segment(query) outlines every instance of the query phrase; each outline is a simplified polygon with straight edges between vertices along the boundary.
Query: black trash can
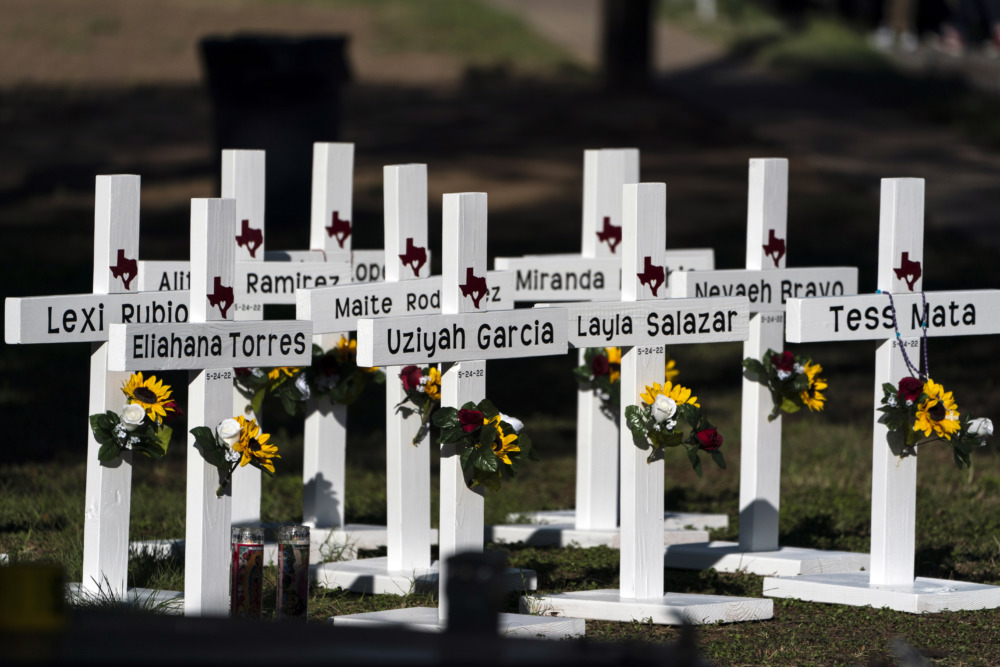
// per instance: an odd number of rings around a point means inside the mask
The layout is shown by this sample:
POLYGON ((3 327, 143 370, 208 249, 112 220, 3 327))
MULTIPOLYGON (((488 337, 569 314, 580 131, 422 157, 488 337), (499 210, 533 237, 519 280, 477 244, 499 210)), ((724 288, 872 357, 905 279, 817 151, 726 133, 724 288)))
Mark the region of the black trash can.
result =
POLYGON ((276 248, 286 240, 280 230, 286 227, 308 229, 311 184, 312 144, 318 141, 338 141, 340 134, 342 85, 351 79, 347 53, 348 37, 339 35, 298 37, 263 35, 240 35, 233 37, 207 37, 200 42, 202 61, 212 104, 215 139, 214 163, 217 182, 220 177, 222 149, 266 149, 266 216, 269 232, 278 232, 268 246, 276 248))

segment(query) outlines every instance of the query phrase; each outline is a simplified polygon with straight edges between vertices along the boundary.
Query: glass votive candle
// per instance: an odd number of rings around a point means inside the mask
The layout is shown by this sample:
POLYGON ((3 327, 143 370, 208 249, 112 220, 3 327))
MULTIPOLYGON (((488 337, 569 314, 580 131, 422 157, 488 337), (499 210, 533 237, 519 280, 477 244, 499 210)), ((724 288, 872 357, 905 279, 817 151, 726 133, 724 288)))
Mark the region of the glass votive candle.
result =
POLYGON ((262 611, 262 588, 264 561, 263 543, 264 534, 261 527, 231 527, 231 585, 230 594, 231 598, 230 613, 232 617, 260 619, 262 611))
POLYGON ((310 531, 308 526, 281 526, 279 531, 277 565, 278 569, 276 605, 276 615, 278 619, 293 619, 307 621, 308 615, 310 531))

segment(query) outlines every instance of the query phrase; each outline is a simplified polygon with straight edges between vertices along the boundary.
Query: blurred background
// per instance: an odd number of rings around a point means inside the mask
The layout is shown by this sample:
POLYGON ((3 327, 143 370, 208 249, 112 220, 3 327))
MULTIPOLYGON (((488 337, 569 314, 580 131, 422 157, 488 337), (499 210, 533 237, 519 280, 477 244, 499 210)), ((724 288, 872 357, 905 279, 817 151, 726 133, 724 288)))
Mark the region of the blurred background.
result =
MULTIPOLYGON (((714 247, 718 268, 740 268, 744 260, 747 160, 752 157, 790 158, 789 266, 853 265, 861 268, 861 290, 874 289, 880 177, 926 177, 926 289, 998 286, 1000 240, 1000 74, 998 18, 988 0, 258 0, 0 0, 0 227, 3 237, 0 285, 5 297, 90 291, 95 174, 141 174, 141 257, 176 260, 187 257, 189 198, 216 196, 220 148, 268 148, 267 245, 271 250, 307 248, 310 148, 314 141, 355 141, 355 249, 382 245, 382 165, 409 162, 429 163, 431 246, 439 263, 441 194, 469 190, 489 193, 490 256, 580 251, 583 149, 628 146, 640 147, 642 179, 668 183, 668 247, 714 247)), ((0 418, 11 446, 5 459, 81 458, 88 358, 86 345, 4 346, 0 352, 0 418), (60 419, 45 418, 54 403, 60 419)), ((551 447, 572 451, 575 402, 569 359, 505 363, 490 375, 490 393, 516 413, 548 419, 551 447)), ((994 389, 995 343, 953 340, 931 345, 931 359, 945 384, 963 383, 963 405, 985 415, 994 389)), ((869 424, 872 357, 869 343, 823 348, 828 373, 854 379, 831 384, 827 419, 869 424)), ((738 396, 739 346, 679 349, 682 381, 738 396)), ((377 458, 384 398, 374 395, 351 410, 352 438, 365 438, 377 458)), ((720 418, 737 424, 738 400, 720 418)), ((302 422, 282 422, 276 417, 294 440, 302 422)))

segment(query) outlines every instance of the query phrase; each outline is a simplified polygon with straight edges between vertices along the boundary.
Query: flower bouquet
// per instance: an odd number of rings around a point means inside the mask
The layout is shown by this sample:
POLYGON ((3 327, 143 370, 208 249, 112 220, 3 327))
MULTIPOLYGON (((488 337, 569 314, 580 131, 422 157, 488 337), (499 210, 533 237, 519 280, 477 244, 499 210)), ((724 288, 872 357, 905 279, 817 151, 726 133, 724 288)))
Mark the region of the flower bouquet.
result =
POLYGON ((942 386, 929 378, 924 381, 915 377, 909 376, 903 378, 896 387, 889 383, 883 384, 882 406, 878 410, 884 414, 879 421, 888 427, 890 432, 899 434, 903 439, 903 455, 916 455, 915 446, 940 441, 952 446, 956 464, 960 469, 971 465, 970 453, 973 449, 985 445, 987 438, 993 435, 993 424, 989 418, 972 419, 968 413, 961 418, 952 392, 946 392, 942 386))
POLYGON ((658 382, 647 386, 641 395, 642 405, 628 405, 625 410, 626 422, 633 436, 633 440, 638 447, 645 449, 651 444, 652 448, 646 463, 652 463, 661 458, 666 447, 685 446, 691 464, 698 477, 703 476, 699 451, 706 451, 720 468, 726 469, 725 459, 720 449, 724 439, 705 416, 690 389, 668 381, 662 387, 658 382), (691 429, 689 434, 678 428, 678 419, 683 419, 691 429))
MULTIPOLYGON (((618 419, 620 404, 620 374, 622 354, 620 347, 586 348, 584 355, 584 364, 574 368, 573 372, 581 388, 593 390, 601 399, 601 411, 610 419, 618 419)), ((680 373, 676 368, 676 361, 667 354, 665 368, 665 378, 671 381, 680 373)))
POLYGON ((122 389, 127 401, 120 414, 111 411, 90 415, 90 425, 96 440, 101 444, 98 453, 99 462, 105 463, 116 460, 125 450, 137 451, 154 459, 162 459, 166 452, 173 430, 163 422, 179 413, 175 401, 169 400, 172 391, 170 386, 163 383, 154 376, 144 379, 141 372, 133 373, 122 389))
POLYGON ((301 414, 304 410, 304 403, 313 396, 328 395, 332 402, 349 405, 357 400, 371 380, 378 384, 384 383, 385 374, 377 368, 367 368, 356 366, 356 341, 342 336, 337 346, 325 352, 317 345, 313 346, 312 366, 306 368, 288 367, 278 367, 269 369, 253 368, 235 368, 235 381, 237 389, 250 401, 250 408, 254 414, 259 414, 265 397, 269 395, 277 396, 288 415, 301 414))
POLYGON ((402 414, 405 419, 414 414, 420 414, 420 426, 412 441, 413 446, 418 445, 426 436, 429 430, 432 414, 439 408, 441 399, 441 375, 439 370, 434 366, 424 369, 414 365, 403 367, 399 376, 406 395, 405 399, 396 405, 396 412, 402 414))
POLYGON ((433 424, 441 429, 439 444, 453 444, 458 452, 469 489, 478 484, 494 490, 500 490, 504 471, 511 478, 515 478, 523 458, 537 460, 531 446, 530 438, 522 433, 523 425, 518 419, 501 414, 487 398, 476 404, 468 402, 460 409, 446 407, 436 410, 432 417, 433 424))
POLYGON ((219 473, 219 486, 216 493, 218 497, 223 496, 234 472, 237 467, 243 467, 249 464, 272 476, 275 471, 272 459, 279 458, 277 446, 269 443, 270 435, 262 432, 254 419, 248 419, 241 415, 234 417, 225 419, 213 430, 205 425, 190 429, 195 438, 195 446, 205 461, 217 468, 219 473))
POLYGON ((742 363, 747 378, 768 387, 772 395, 773 407, 767 421, 772 421, 778 417, 781 412, 794 413, 806 407, 811 411, 821 411, 824 406, 825 398, 821 392, 827 388, 827 380, 818 376, 822 371, 822 366, 788 351, 777 353, 769 348, 761 361, 747 357, 742 363))

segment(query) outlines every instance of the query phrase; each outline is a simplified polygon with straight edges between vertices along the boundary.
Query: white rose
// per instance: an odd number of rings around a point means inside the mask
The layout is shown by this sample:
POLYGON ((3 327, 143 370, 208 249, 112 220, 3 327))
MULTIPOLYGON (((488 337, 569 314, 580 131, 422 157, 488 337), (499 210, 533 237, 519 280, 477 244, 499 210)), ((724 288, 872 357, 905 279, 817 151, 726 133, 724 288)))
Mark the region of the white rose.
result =
POLYGON ((978 438, 985 444, 985 439, 993 435, 993 424, 991 420, 987 418, 977 418, 969 422, 967 431, 969 435, 978 438))
POLYGON ((659 423, 671 418, 675 414, 677 407, 676 401, 662 394, 658 394, 654 402, 651 406, 651 413, 655 421, 659 423))
POLYGON ((240 434, 242 429, 239 422, 235 419, 231 418, 227 418, 220 423, 217 428, 217 433, 221 442, 231 447, 239 441, 240 434))
POLYGON ((311 391, 305 373, 301 373, 296 377, 295 386, 302 396, 302 400, 308 400, 311 396, 311 391))
POLYGON ((137 404, 128 404, 123 409, 121 413, 121 424, 126 432, 132 432, 141 425, 145 418, 146 414, 144 408, 137 404))
POLYGON ((514 428, 515 432, 519 433, 523 428, 523 422, 516 418, 500 413, 500 420, 506 422, 514 428))

